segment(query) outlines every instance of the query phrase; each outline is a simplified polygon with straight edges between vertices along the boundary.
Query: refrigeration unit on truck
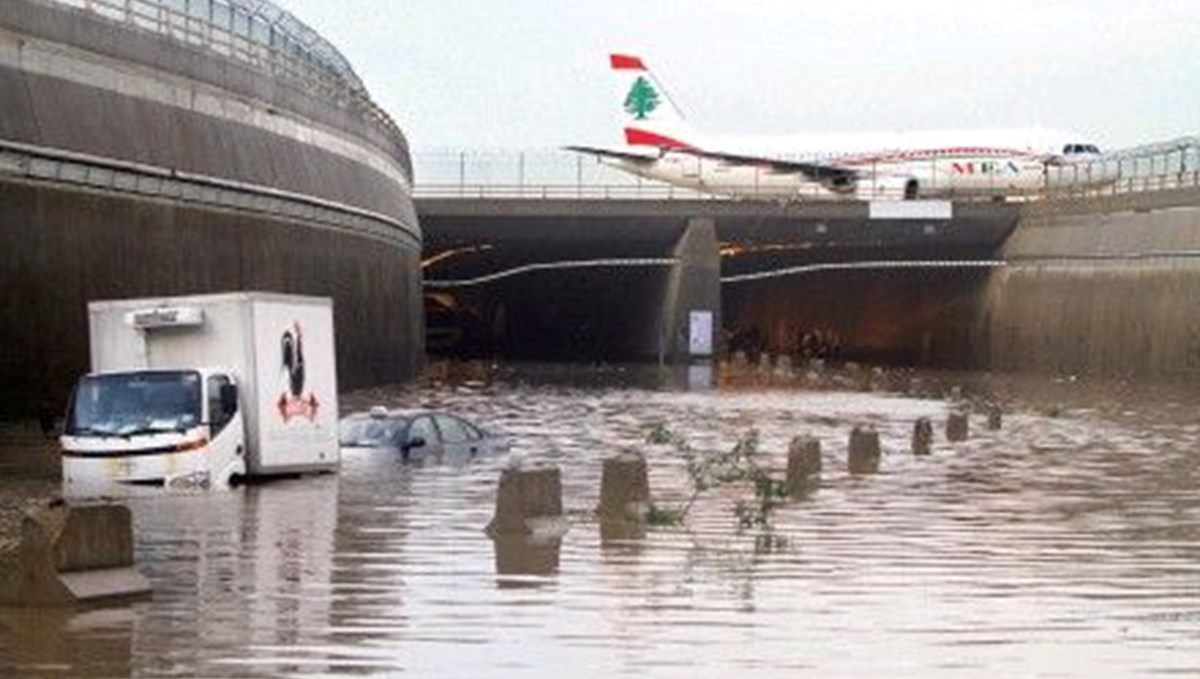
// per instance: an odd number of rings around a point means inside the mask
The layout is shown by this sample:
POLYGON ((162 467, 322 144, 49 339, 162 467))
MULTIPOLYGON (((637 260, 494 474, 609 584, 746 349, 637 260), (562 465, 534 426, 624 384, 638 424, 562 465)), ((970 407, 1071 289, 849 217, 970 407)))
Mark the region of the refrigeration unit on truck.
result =
POLYGON ((259 292, 231 293, 167 298, 93 302, 88 305, 91 372, 80 379, 72 394, 61 439, 64 489, 72 493, 114 483, 138 483, 201 487, 226 487, 231 478, 335 470, 339 464, 337 391, 332 304, 330 299, 259 292))

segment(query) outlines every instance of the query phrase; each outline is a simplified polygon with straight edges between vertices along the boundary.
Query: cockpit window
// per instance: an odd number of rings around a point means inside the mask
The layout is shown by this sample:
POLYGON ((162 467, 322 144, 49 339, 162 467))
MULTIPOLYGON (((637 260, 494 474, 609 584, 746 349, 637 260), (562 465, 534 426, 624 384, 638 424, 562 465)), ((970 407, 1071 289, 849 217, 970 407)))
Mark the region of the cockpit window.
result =
POLYGON ((1068 144, 1063 147, 1063 155, 1088 154, 1099 154, 1100 152, 1099 148, 1095 145, 1089 144, 1068 144))

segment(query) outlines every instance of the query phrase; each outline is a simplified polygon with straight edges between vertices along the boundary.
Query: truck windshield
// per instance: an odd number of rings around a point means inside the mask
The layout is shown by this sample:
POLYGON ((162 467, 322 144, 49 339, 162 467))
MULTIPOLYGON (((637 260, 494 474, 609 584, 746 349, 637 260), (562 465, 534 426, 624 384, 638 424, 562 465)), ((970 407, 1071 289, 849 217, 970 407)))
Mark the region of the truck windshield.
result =
POLYGON ((80 380, 73 395, 65 430, 65 434, 77 436, 129 436, 143 434, 184 431, 197 425, 201 420, 201 376, 195 371, 154 371, 87 376, 80 380))

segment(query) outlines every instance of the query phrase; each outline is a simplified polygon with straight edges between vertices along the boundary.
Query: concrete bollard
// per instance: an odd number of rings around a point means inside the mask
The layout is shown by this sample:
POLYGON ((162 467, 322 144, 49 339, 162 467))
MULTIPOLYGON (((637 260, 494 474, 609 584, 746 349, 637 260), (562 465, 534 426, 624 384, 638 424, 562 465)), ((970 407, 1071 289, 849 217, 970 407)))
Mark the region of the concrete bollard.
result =
POLYGON ((880 464, 881 453, 878 432, 870 425, 855 426, 850 435, 848 458, 849 470, 851 474, 868 474, 877 472, 880 464))
POLYGON ((649 508, 650 501, 646 459, 636 452, 625 452, 615 456, 605 459, 603 463, 599 505, 596 511, 602 519, 630 520, 641 521, 649 508))
POLYGON ((968 437, 969 433, 969 423, 968 414, 963 411, 954 411, 949 414, 946 425, 946 437, 948 441, 955 442, 965 441, 968 437))
POLYGON ((738 350, 733 352, 731 360, 732 366, 735 368, 745 368, 748 364, 748 358, 746 352, 742 350, 738 350))
POLYGON ((1002 411, 999 406, 991 405, 988 410, 987 428, 992 431, 999 431, 1002 427, 1002 411))
POLYGON ((502 470, 498 486, 495 514, 485 530, 491 535, 519 535, 560 536, 566 532, 566 524, 563 514, 560 470, 556 467, 523 466, 518 464, 502 470))
POLYGON ((933 438, 933 429, 932 424, 929 418, 923 417, 917 420, 914 426, 912 437, 912 449, 913 455, 930 455, 933 438))
POLYGON ((0 605, 21 606, 59 606, 104 599, 136 597, 150 592, 150 583, 133 568, 133 546, 132 517, 128 507, 116 505, 70 506, 60 501, 30 510, 23 518, 20 542, 0 556, 0 605))
POLYGON ((772 357, 768 352, 760 352, 758 364, 758 371, 765 373, 770 373, 772 369, 772 357))
POLYGON ((646 520, 607 519, 602 516, 599 524, 601 544, 602 548, 618 549, 635 552, 640 550, 640 541, 645 538, 647 531, 647 525, 646 520))
POLYGON ((789 495, 803 495, 814 489, 819 482, 822 463, 820 440, 810 437, 794 437, 789 445, 787 469, 785 483, 786 489, 789 495))

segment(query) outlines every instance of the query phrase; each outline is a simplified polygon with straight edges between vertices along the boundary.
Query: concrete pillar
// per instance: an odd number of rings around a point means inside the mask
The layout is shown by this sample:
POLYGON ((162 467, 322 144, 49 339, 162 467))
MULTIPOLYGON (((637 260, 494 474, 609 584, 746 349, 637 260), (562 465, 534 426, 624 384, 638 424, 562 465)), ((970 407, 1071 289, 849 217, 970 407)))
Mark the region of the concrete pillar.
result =
POLYGON ((855 426, 850 435, 848 457, 848 466, 851 474, 866 474, 878 472, 881 454, 878 432, 869 425, 855 426))
POLYGON ((912 450, 913 454, 918 456, 930 454, 933 437, 933 429, 932 424, 929 418, 923 417, 918 419, 914 426, 912 438, 912 450))
POLYGON ((73 507, 58 501, 28 512, 23 519, 20 542, 0 556, 0 606, 57 606, 97 600, 140 596, 150 592, 149 582, 133 569, 133 541, 131 512, 126 507, 117 505, 100 505, 73 507))
POLYGON ((631 520, 640 521, 648 510, 650 502, 646 459, 636 452, 625 452, 616 456, 605 459, 603 465, 599 504, 597 511, 602 520, 631 520))
POLYGON ((822 465, 820 440, 810 437, 794 437, 789 446, 786 476, 786 490, 791 495, 801 495, 811 491, 818 484, 822 465))
POLYGON ((566 530, 566 524, 563 514, 560 470, 556 467, 523 466, 518 464, 506 468, 502 471, 498 486, 495 514, 486 529, 491 536, 516 535, 561 536, 566 530))
POLYGON ((968 414, 964 411, 954 411, 949 414, 946 425, 946 437, 948 441, 955 442, 965 441, 968 437, 969 431, 969 423, 968 414))
POLYGON ((717 345, 721 327, 720 282, 720 255, 714 219, 708 218, 693 218, 688 220, 685 230, 671 255, 679 261, 671 269, 664 292, 659 340, 659 356, 664 362, 679 363, 694 360, 710 360, 719 349, 717 345), (707 354, 690 345, 694 313, 698 322, 702 322, 704 314, 709 314, 711 334, 702 338, 701 344, 707 343, 709 350, 707 354))

